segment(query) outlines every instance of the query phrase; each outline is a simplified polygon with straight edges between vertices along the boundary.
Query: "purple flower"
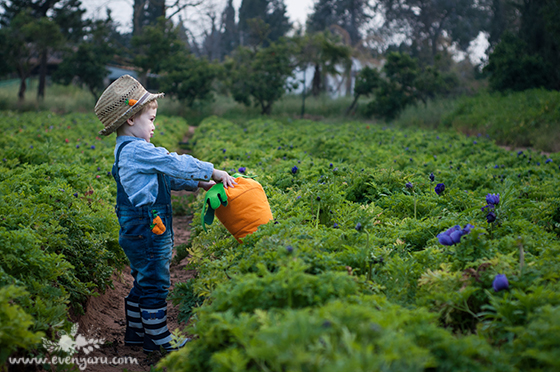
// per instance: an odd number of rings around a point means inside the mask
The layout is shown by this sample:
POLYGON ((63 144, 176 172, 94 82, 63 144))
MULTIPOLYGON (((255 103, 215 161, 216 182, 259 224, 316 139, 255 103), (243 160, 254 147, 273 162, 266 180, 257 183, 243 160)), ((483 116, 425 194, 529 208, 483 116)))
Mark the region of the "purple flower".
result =
POLYGON ((488 223, 493 223, 496 219, 497 217, 495 213, 491 211, 491 213, 490 211, 486 217, 488 223))
POLYGON ((518 151, 517 156, 519 156, 523 154, 523 151, 518 151))
POLYGON ((331 169, 333 166, 333 164, 331 162, 329 166, 331 169))
POLYGON ((223 153, 226 153, 226 149, 224 149, 226 148, 222 149, 223 153))
POLYGON ((462 228, 461 230, 457 230, 451 233, 449 236, 453 242, 455 244, 459 243, 463 234, 462 228))
POLYGON ((73 194, 74 197, 78 197, 78 193, 77 192, 73 194))
POLYGON ((292 173, 295 174, 298 172, 298 167, 296 166, 294 166, 291 170, 292 173))
POLYGON ((339 226, 336 222, 333 224, 333 228, 338 228, 339 226))
POLYGON ((286 249, 288 253, 292 253, 293 251, 293 247, 290 245, 289 244, 286 248, 286 249))
POLYGON ((500 195, 499 193, 497 194, 488 194, 486 197, 486 202, 487 202, 489 206, 494 206, 499 204, 500 199, 500 195))
POLYGON ((507 278, 505 274, 497 274, 494 279, 492 285, 495 292, 509 288, 509 284, 507 278))
POLYGON ((78 143, 76 146, 77 149, 81 147, 80 146, 78 143))
POLYGON ((470 224, 468 224, 463 228, 459 225, 454 226, 443 232, 437 235, 438 240, 440 244, 450 246, 456 244, 460 242, 462 236, 469 234, 471 230, 474 226, 470 224))
POLYGON ((475 227, 471 224, 467 224, 463 229, 463 235, 468 234, 469 234, 472 228, 473 228, 475 227))
POLYGON ((435 191, 437 195, 441 195, 444 191, 445 189, 445 185, 442 183, 438 183, 435 188, 435 191))
POLYGON ((320 195, 319 197, 318 195, 316 198, 317 201, 320 201, 321 199, 320 195))
POLYGON ((362 227, 362 224, 359 222, 358 222, 355 227, 355 228, 357 231, 361 231, 362 227))
POLYGON ((240 167, 239 169, 238 167, 238 172, 243 174, 244 172, 245 174, 246 168, 247 167, 240 167))
POLYGON ((92 150, 95 149, 95 145, 91 145, 91 147, 90 147, 92 150))
POLYGON ((413 188, 413 184, 410 182, 409 182, 405 184, 406 188, 412 189, 413 188))
POLYGON ((548 158, 545 162, 546 164, 551 162, 554 161, 550 158, 548 158))
POLYGON ((450 246, 454 244, 450 236, 444 233, 441 233, 437 235, 438 241, 443 245, 450 246))
POLYGON ((435 180, 435 177, 432 171, 429 177, 432 182, 435 180))

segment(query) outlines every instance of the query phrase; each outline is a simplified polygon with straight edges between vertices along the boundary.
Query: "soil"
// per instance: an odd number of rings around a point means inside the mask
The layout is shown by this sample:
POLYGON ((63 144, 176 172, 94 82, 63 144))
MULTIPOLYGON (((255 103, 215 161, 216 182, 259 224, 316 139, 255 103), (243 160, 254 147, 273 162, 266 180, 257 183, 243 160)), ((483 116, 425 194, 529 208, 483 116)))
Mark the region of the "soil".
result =
MULTIPOLYGON (((124 346, 125 320, 124 299, 128 294, 133 284, 133 279, 130 273, 130 268, 126 267, 122 272, 113 274, 114 289, 108 289, 97 297, 90 297, 84 307, 85 313, 80 316, 73 316, 71 321, 78 324, 78 335, 82 335, 88 339, 97 339, 104 340, 103 345, 87 354, 81 351, 73 357, 78 358, 107 358, 109 364, 102 362, 98 364, 88 363, 86 368, 81 370, 89 372, 131 372, 150 371, 152 365, 155 365, 162 356, 158 351, 148 355, 144 353, 141 346, 124 346), (110 363, 116 357, 114 365, 110 363)), ((185 282, 194 276, 194 271, 185 269, 188 263, 188 257, 179 262, 175 259, 176 251, 174 250, 170 267, 171 281, 170 291, 172 291, 175 283, 185 282)), ((175 238, 174 246, 189 242, 192 216, 173 216, 173 227, 175 238)), ((183 331, 188 324, 178 321, 178 310, 168 299, 168 327, 172 332, 177 329, 183 331)), ((190 127, 182 142, 187 142, 194 132, 194 127, 190 127)), ((192 192, 182 191, 177 192, 171 191, 174 196, 192 194, 192 192)))

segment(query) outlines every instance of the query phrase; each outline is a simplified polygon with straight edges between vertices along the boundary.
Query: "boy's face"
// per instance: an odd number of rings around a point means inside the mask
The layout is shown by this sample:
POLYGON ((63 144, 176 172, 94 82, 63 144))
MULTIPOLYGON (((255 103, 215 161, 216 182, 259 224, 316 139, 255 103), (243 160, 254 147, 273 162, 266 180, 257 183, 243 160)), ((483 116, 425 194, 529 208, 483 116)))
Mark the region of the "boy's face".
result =
POLYGON ((129 128, 131 134, 135 137, 142 138, 149 142, 154 133, 155 127, 154 123, 157 112, 157 108, 148 108, 144 113, 129 120, 129 125, 132 120, 132 124, 129 128))

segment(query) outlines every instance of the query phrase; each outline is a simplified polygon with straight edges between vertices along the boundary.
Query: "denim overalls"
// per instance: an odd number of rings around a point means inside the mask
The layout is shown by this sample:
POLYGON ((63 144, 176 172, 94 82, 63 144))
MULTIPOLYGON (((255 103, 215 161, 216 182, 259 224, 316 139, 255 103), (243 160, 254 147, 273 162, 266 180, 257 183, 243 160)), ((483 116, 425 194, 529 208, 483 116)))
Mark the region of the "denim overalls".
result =
POLYGON ((134 278, 134 284, 127 299, 138 302, 142 308, 152 308, 165 302, 170 284, 170 276, 169 267, 172 256, 173 241, 172 212, 169 176, 158 173, 158 194, 154 205, 136 207, 132 205, 121 183, 118 171, 119 159, 122 150, 131 140, 121 144, 117 151, 115 163, 112 172, 117 184, 117 197, 116 212, 120 226, 119 243, 130 261, 131 273, 134 278), (156 213, 161 219, 166 228, 162 235, 157 235, 151 231, 151 225, 156 213))

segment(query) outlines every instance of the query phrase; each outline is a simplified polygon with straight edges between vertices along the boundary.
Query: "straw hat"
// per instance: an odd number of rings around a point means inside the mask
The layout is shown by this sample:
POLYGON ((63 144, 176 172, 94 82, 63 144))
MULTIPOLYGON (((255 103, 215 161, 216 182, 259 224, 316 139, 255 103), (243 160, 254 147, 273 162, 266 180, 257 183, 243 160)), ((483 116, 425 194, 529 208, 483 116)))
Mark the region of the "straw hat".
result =
POLYGON ((108 135, 115 131, 131 117, 142 109, 145 105, 154 100, 163 97, 164 93, 153 94, 148 92, 138 81, 129 75, 123 75, 107 87, 97 102, 94 109, 97 116, 105 128, 98 133, 102 135, 108 135))

